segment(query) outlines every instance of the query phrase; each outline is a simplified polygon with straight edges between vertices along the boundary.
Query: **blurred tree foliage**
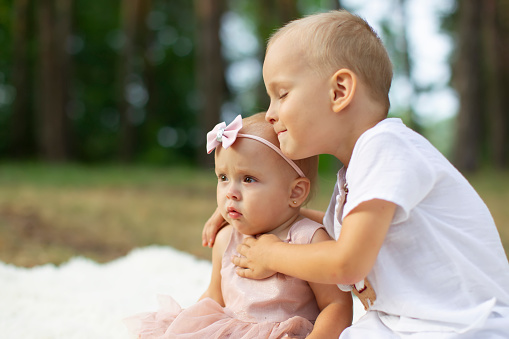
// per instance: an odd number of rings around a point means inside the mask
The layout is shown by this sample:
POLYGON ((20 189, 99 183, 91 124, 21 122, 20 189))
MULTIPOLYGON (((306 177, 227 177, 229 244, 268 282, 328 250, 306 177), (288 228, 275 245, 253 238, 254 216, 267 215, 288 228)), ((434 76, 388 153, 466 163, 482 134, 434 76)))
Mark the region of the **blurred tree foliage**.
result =
POLYGON ((116 161, 142 161, 152 163, 192 162, 196 151, 196 141, 201 133, 197 129, 199 100, 194 77, 195 22, 192 2, 181 0, 132 1, 128 0, 97 1, 81 0, 5 0, 0 3, 0 40, 5 47, 0 60, 0 153, 5 157, 54 161, 75 160, 89 162, 116 161), (51 118, 59 104, 62 108, 62 130, 58 130, 58 124, 51 118), (59 22, 69 21, 69 32, 63 31, 59 22), (67 81, 57 79, 64 74, 67 81))
POLYGON ((460 101, 460 108, 457 119, 454 156, 453 160, 459 169, 472 172, 487 164, 498 169, 505 169, 509 164, 509 63, 509 0, 456 0, 457 10, 451 16, 444 18, 444 28, 449 30, 455 38, 456 44, 455 53, 452 59, 453 79, 453 85, 457 90, 460 101))
MULTIPOLYGON (((298 1, 286 0, 253 2, 247 1, 205 0, 113 0, 109 1, 71 0, 1 0, 0 5, 0 41, 5 48, 0 58, 0 158, 33 159, 54 162, 70 161, 91 162, 107 162, 116 161, 161 164, 203 162, 204 132, 218 122, 225 102, 235 100, 230 84, 226 83, 224 74, 228 63, 220 37, 223 17, 226 11, 236 11, 255 24, 260 47, 273 29, 309 10, 321 10, 321 0, 298 1)), ((267 106, 263 86, 259 81, 253 110, 260 110, 267 106)), ((256 56, 261 63, 264 48, 260 48, 256 56)), ((330 1, 330 8, 337 7, 340 2, 330 1)), ((243 114, 254 113, 242 111, 246 105, 239 105, 243 114)))
MULTIPOLYGON (((219 120, 230 119, 236 114, 246 115, 266 109, 268 103, 261 77, 261 68, 266 40, 275 29, 288 21, 309 13, 341 8, 341 2, 334 0, 109 0, 0 0, 0 42, 4 47, 0 57, 0 159, 37 159, 53 162, 71 161, 88 162, 141 162, 155 164, 204 164, 211 159, 204 156, 205 133, 219 120), (250 62, 257 74, 239 85, 243 75, 239 64, 250 62), (234 50, 240 42, 252 48, 234 50)), ((508 163, 507 69, 508 9, 507 0, 456 0, 458 10, 449 17, 443 18, 444 26, 457 42, 457 50, 452 60, 456 71, 453 85, 458 89, 461 105, 458 122, 456 155, 460 169, 471 169, 483 162, 495 163, 501 167, 508 163)), ((406 78, 413 94, 407 107, 397 113, 414 129, 421 131, 422 126, 414 110, 415 95, 427 91, 412 82, 412 62, 408 49, 405 6, 411 0, 393 0, 392 5, 403 22, 395 27, 389 17, 381 20, 382 34, 395 64, 395 72, 406 78)))

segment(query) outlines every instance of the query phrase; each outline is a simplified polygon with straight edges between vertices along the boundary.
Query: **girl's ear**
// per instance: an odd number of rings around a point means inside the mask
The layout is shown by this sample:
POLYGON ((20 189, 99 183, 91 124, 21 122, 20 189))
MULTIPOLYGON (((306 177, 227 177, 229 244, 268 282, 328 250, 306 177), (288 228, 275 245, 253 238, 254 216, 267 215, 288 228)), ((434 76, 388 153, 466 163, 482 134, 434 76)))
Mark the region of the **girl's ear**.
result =
POLYGON ((332 76, 330 80, 331 87, 330 94, 333 112, 339 112, 349 105, 352 100, 356 90, 357 81, 357 77, 351 70, 347 69, 340 69, 332 76))
POLYGON ((300 207, 304 203, 310 192, 310 179, 306 178, 299 177, 293 181, 291 188, 289 203, 289 207, 300 207))

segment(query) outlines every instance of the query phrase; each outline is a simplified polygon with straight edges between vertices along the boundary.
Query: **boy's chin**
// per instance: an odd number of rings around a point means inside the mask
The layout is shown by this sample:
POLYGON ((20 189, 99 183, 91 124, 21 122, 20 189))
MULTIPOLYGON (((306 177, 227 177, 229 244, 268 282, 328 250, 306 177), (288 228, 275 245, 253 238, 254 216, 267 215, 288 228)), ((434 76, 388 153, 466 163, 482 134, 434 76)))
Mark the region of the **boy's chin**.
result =
POLYGON ((288 143, 281 143, 280 146, 280 148, 284 155, 289 158, 293 160, 295 158, 292 158, 296 155, 296 151, 294 147, 288 143))
POLYGON ((285 156, 292 160, 298 160, 303 159, 308 157, 303 154, 302 150, 297 147, 295 147, 288 145, 281 145, 281 150, 285 156))

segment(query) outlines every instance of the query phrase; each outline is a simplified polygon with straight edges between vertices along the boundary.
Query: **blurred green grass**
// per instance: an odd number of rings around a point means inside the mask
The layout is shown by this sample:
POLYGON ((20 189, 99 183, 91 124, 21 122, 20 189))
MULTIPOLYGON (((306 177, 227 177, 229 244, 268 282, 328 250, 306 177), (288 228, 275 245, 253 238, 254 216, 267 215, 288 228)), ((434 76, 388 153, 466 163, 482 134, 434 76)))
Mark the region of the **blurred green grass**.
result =
MULTIPOLYGON (((51 165, 36 163, 10 163, 0 165, 0 261, 28 267, 51 262, 58 264, 78 255, 89 257, 99 262, 105 262, 127 254, 131 249, 156 244, 170 246, 202 258, 210 259, 211 250, 201 246, 201 233, 203 225, 215 208, 215 190, 216 180, 213 170, 179 167, 175 168, 113 165, 89 166, 68 164, 62 165, 51 165)), ((488 205, 494 217, 507 253, 509 249, 509 173, 486 171, 468 178, 488 205)), ((322 171, 319 190, 309 207, 325 210, 335 181, 334 170, 322 171)))
POLYGON ((84 255, 102 263, 124 255, 134 248, 155 244, 168 245, 203 258, 210 257, 210 250, 201 246, 201 230, 207 218, 214 211, 216 179, 212 170, 199 170, 187 168, 158 168, 138 166, 93 166, 26 164, 5 164, 0 166, 0 260, 22 266, 31 266, 50 262, 58 264, 76 255, 84 255))

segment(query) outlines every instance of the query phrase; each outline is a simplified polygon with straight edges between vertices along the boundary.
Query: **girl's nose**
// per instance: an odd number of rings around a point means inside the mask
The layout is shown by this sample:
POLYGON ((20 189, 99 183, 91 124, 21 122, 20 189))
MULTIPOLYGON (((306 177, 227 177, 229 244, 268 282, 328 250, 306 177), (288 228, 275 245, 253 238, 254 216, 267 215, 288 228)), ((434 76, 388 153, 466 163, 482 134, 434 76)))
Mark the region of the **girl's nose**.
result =
POLYGON ((227 192, 226 196, 228 199, 235 200, 239 200, 240 198, 240 194, 238 190, 232 185, 231 184, 227 192))

